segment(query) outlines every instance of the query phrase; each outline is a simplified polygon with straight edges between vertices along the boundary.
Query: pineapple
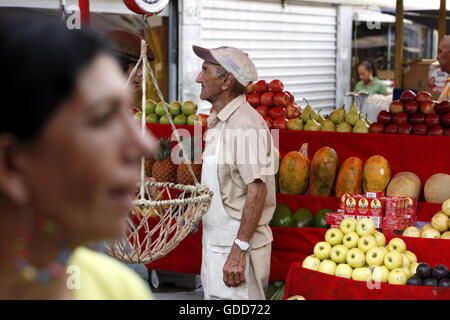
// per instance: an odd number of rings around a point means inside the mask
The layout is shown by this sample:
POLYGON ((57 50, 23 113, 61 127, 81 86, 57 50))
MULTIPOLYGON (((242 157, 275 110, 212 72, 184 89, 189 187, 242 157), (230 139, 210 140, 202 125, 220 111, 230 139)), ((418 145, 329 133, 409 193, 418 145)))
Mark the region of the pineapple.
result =
POLYGON ((155 160, 153 157, 146 157, 145 160, 144 165, 145 171, 145 175, 149 177, 153 176, 152 175, 152 170, 155 160))
POLYGON ((171 141, 164 139, 160 139, 159 144, 160 148, 152 168, 152 177, 158 182, 175 182, 177 168, 176 164, 173 163, 171 159, 171 146, 170 148, 171 141))
MULTIPOLYGON (((190 159, 191 166, 196 177, 199 182, 201 181, 201 177, 202 165, 197 163, 193 163, 196 155, 194 146, 200 142, 195 140, 197 139, 192 138, 189 143, 184 145, 185 150, 190 150, 189 154, 188 154, 187 158, 190 159)), ((183 163, 179 164, 177 170, 177 183, 185 185, 194 185, 195 183, 193 178, 189 170, 188 165, 184 163, 185 161, 181 154, 182 160, 183 158, 183 163)))

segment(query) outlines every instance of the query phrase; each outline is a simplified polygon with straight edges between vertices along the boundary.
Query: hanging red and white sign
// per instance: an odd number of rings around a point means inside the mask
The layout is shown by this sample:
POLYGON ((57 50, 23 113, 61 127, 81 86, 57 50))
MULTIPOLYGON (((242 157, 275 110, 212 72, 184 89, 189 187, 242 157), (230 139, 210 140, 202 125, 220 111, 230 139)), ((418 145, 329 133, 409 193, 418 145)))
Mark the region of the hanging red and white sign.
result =
POLYGON ((164 8, 168 5, 169 1, 170 0, 123 0, 123 1, 128 8, 132 11, 138 14, 148 15, 151 16, 159 13, 164 10, 164 8))

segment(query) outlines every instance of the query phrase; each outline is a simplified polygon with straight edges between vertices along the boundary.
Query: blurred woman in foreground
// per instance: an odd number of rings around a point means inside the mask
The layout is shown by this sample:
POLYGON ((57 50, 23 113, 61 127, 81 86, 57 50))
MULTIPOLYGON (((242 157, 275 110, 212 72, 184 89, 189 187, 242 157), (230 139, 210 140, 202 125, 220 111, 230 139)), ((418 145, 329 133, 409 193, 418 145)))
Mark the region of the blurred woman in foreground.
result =
POLYGON ((127 213, 132 205, 139 177, 140 157, 152 152, 155 144, 151 137, 143 138, 140 128, 132 118, 130 111, 130 93, 119 65, 100 40, 87 31, 68 31, 62 22, 39 16, 21 14, 22 17, 0 16, 0 68, 3 85, 0 89, 2 114, 0 118, 0 299, 148 299, 152 297, 147 285, 134 273, 113 259, 83 247, 88 242, 119 237, 125 231, 127 213))

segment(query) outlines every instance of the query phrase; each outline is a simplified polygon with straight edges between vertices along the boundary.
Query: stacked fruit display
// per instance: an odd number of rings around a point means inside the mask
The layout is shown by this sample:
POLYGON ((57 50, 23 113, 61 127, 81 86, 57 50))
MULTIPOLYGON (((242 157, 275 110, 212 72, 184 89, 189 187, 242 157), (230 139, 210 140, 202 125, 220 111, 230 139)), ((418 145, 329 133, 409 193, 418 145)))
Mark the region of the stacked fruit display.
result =
MULTIPOLYGON (((206 120, 209 115, 201 114, 197 114, 198 105, 193 101, 188 100, 183 103, 176 101, 170 103, 166 105, 175 125, 195 125, 200 124, 206 127, 206 120)), ((170 123, 167 115, 164 109, 164 103, 162 102, 157 103, 157 102, 149 98, 146 102, 146 123, 151 123, 168 124, 170 123)), ((140 110, 134 116, 140 121, 142 114, 140 110)))
POLYGON ((426 224, 421 230, 416 227, 409 227, 404 230, 402 236, 409 237, 434 238, 432 239, 450 239, 450 198, 442 204, 442 210, 438 211, 431 219, 431 224, 426 224))
POLYGON ((432 286, 437 287, 435 286, 450 288, 450 273, 446 265, 441 264, 437 265, 434 269, 427 263, 420 263, 416 269, 416 274, 408 279, 407 285, 424 286, 432 286))
POLYGON ((332 210, 327 208, 320 209, 314 216, 309 209, 305 208, 301 208, 293 212, 287 205, 282 203, 278 203, 271 221, 270 222, 270 226, 275 227, 307 227, 326 228, 330 227, 326 223, 326 215, 328 212, 332 212, 332 210))
POLYGON ((358 221, 352 218, 345 218, 340 224, 339 228, 333 228, 328 230, 325 235, 325 241, 319 242, 314 246, 314 254, 305 258, 301 267, 337 276, 360 281, 371 281, 394 284, 406 284, 409 278, 416 273, 416 269, 418 265, 416 255, 412 252, 407 250, 405 242, 399 238, 394 238, 390 240, 387 246, 385 236, 380 232, 376 231, 375 226, 371 220, 365 218, 358 221))
POLYGON ((251 106, 255 108, 265 120, 269 128, 280 129, 301 130, 303 125, 303 124, 300 118, 301 114, 301 109, 295 102, 295 97, 288 91, 284 91, 284 85, 280 80, 276 79, 269 82, 269 83, 264 80, 260 80, 254 83, 250 83, 246 88, 247 100, 251 106))
POLYGON ((377 117, 377 121, 371 125, 369 131, 372 133, 427 135, 432 136, 450 136, 450 101, 444 101, 440 103, 432 100, 431 94, 425 91, 421 91, 416 94, 410 90, 405 90, 401 95, 399 100, 395 100, 390 104, 389 111, 384 110, 379 113, 377 117))
POLYGON ((328 197, 334 194, 338 197, 345 193, 356 194, 360 194, 364 191, 376 192, 385 190, 390 180, 391 174, 390 164, 385 158, 379 155, 372 156, 363 164, 362 160, 356 157, 351 157, 345 160, 339 169, 338 166, 339 162, 337 153, 334 149, 327 147, 320 148, 314 155, 311 162, 308 158, 308 149, 307 144, 303 144, 300 151, 292 151, 287 154, 281 159, 278 180, 280 193, 284 194, 320 196, 328 197))
MULTIPOLYGON (((171 139, 159 139, 159 150, 154 158, 147 158, 145 161, 145 171, 147 176, 155 178, 156 182, 168 182, 177 183, 185 185, 193 185, 195 184, 184 158, 181 153, 178 155, 179 159, 172 159, 171 139)), ((198 143, 194 138, 190 140, 190 143, 184 143, 184 149, 189 153, 186 160, 191 161, 191 165, 193 172, 199 182, 201 179, 201 175, 202 165, 194 162, 198 158, 197 149, 193 144, 198 143)), ((199 149, 201 153, 201 148, 199 148, 199 149)))
POLYGON ((320 131, 352 132, 357 133, 368 133, 371 122, 368 120, 363 118, 361 113, 358 107, 355 103, 351 103, 350 107, 348 112, 345 111, 345 107, 340 108, 333 111, 330 115, 329 119, 325 120, 322 124, 320 131))

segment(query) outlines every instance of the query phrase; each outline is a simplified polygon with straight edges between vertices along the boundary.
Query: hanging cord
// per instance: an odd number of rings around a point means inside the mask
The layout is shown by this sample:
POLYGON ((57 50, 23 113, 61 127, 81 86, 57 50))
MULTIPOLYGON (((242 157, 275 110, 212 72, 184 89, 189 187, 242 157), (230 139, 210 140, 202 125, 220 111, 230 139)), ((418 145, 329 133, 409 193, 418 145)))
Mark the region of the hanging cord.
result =
MULTIPOLYGON (((195 185, 199 185, 200 184, 193 171, 190 159, 187 158, 187 155, 184 149, 183 144, 174 123, 171 115, 168 110, 167 105, 162 94, 157 80, 154 74, 153 70, 149 61, 148 62, 147 54, 143 55, 141 53, 141 58, 143 62, 148 70, 152 82, 155 87, 158 96, 161 102, 163 102, 163 107, 176 138, 181 150, 184 162, 187 166, 189 171, 193 178, 195 185)), ((148 21, 147 16, 143 15, 142 17, 142 21, 144 25, 144 31, 146 39, 150 39, 150 33, 149 35, 150 25, 148 21)), ((144 71, 144 81, 147 74, 144 71)), ((145 105, 145 101, 143 99, 143 106, 145 105)), ((145 51, 147 51, 147 47, 145 47, 145 51)), ((144 116, 144 113, 141 114, 144 116)))

